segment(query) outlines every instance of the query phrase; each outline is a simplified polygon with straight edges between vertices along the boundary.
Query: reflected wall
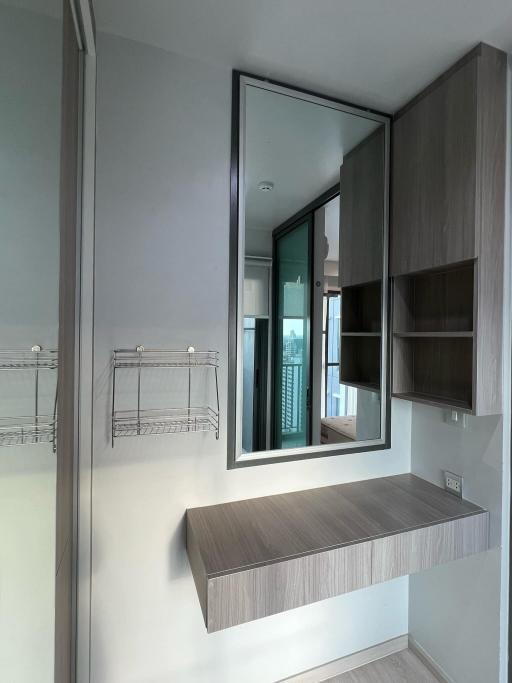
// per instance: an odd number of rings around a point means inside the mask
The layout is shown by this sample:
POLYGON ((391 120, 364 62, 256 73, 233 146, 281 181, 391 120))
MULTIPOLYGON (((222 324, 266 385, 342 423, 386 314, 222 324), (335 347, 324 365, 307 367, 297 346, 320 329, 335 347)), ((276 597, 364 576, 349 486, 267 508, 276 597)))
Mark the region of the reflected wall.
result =
MULTIPOLYGON (((21 351, 30 358, 31 348, 38 345, 44 350, 56 350, 58 337, 60 120, 62 48, 62 25, 57 3, 49 5, 25 3, 26 10, 0 3, 0 352, 21 351)), ((19 431, 11 435, 10 445, 0 445, 0 680, 13 683, 53 682, 54 630, 56 457, 52 444, 40 436, 22 437, 19 431), (37 443, 14 444, 24 439, 37 443)), ((35 369, 29 368, 0 371, 0 425, 18 424, 21 416, 34 422, 35 415, 52 415, 54 411, 57 371, 39 371, 36 402, 35 369)), ((0 435, 0 443, 8 441, 5 430, 0 435)))

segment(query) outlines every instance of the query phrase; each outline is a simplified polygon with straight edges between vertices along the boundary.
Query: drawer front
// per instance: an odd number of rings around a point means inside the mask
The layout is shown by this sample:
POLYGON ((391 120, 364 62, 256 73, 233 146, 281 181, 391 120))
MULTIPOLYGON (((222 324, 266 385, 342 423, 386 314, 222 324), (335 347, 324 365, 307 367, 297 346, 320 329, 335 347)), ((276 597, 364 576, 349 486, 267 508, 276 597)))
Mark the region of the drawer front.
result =
POLYGON ((302 557, 210 579, 208 585, 207 632, 213 632, 365 587, 371 585, 371 541, 302 557))
POLYGON ((415 573, 473 554, 487 550, 488 546, 488 536, 489 516, 487 512, 439 524, 376 540, 373 542, 372 569, 372 583, 378 583, 401 576, 415 573))

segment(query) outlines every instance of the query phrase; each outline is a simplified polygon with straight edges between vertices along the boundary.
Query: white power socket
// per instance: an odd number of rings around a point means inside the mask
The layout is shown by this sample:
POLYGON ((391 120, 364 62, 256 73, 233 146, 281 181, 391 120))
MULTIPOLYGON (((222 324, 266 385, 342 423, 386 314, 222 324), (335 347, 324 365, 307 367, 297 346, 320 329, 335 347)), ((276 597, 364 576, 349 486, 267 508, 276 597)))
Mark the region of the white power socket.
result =
POLYGON ((462 498, 463 490, 463 477, 448 471, 444 471, 445 489, 449 492, 457 496, 462 498))

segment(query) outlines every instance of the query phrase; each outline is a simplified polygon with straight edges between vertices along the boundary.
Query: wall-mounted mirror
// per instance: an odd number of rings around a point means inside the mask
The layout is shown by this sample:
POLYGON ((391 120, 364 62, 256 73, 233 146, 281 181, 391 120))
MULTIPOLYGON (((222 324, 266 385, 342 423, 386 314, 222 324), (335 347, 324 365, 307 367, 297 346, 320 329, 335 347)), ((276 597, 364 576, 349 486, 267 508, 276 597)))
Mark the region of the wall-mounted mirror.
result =
POLYGON ((56 400, 58 369, 59 301, 59 232, 62 70, 63 66, 63 3, 32 1, 0 4, 0 291, 0 492, 0 681, 12 683, 52 683, 55 679, 54 655, 55 645, 56 515, 57 461, 56 444, 56 400))
POLYGON ((229 467, 389 447, 388 336, 388 209, 389 117, 329 98, 235 71, 233 77, 233 144, 231 186, 230 335, 229 368, 229 467))

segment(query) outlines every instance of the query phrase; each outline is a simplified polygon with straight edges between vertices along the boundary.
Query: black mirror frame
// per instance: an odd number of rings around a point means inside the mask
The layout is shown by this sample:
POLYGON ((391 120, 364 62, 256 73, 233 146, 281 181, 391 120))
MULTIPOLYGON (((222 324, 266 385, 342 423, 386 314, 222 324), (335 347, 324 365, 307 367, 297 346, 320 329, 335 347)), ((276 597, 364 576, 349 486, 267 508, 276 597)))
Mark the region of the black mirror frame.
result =
POLYGON ((390 176, 391 123, 393 118, 388 114, 315 92, 289 84, 233 69, 232 78, 231 130, 230 185, 229 287, 228 369, 227 432, 227 443, 228 449, 227 468, 232 469, 281 462, 290 462, 299 460, 391 449, 391 289, 388 272, 389 256, 389 230, 390 176), (385 373, 385 437, 377 444, 350 447, 316 450, 318 446, 306 446, 300 453, 266 456, 270 451, 260 451, 258 455, 254 454, 242 461, 237 453, 237 400, 238 384, 237 369, 238 365, 239 291, 239 206, 240 140, 240 99, 242 79, 249 79, 324 100, 358 111, 364 116, 381 118, 386 128, 386 138, 385 225, 384 255, 385 259, 384 277, 385 281, 383 306, 387 306, 384 315, 386 324, 385 351, 386 364, 385 373))

